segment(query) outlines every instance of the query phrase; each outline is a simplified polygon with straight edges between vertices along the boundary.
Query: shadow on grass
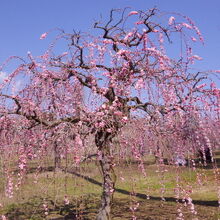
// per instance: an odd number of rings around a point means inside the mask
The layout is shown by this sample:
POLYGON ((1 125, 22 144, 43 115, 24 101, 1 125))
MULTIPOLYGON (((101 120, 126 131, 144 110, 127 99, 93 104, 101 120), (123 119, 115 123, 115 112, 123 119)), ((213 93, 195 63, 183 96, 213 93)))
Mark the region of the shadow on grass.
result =
MULTIPOLYGON (((101 183, 96 180, 84 175, 78 173, 73 170, 68 170, 70 169, 64 171, 70 173, 87 181, 91 183, 102 187, 102 183, 101 183)), ((196 205, 210 206, 214 207, 218 207, 218 201, 209 201, 197 200, 193 200, 193 203, 196 205)), ((131 192, 128 191, 123 189, 115 188, 115 192, 121 193, 127 195, 131 195, 131 192)), ((172 197, 164 197, 166 201, 172 202, 176 202, 185 203, 181 200, 177 200, 176 198, 172 197)), ((142 199, 147 199, 147 196, 144 194, 140 193, 136 193, 135 196, 142 199)), ((150 196, 150 199, 153 200, 157 201, 161 201, 161 197, 150 196)))
POLYGON ((88 220, 91 218, 88 218, 90 212, 96 213, 93 208, 87 207, 88 203, 91 202, 90 200, 86 201, 77 201, 81 204, 83 204, 83 209, 80 209, 79 204, 77 207, 77 204, 71 203, 67 205, 58 204, 54 204, 53 200, 37 197, 28 202, 20 204, 16 204, 14 203, 9 205, 4 211, 4 215, 6 215, 8 220, 22 220, 26 219, 33 220, 41 220, 45 219, 52 220, 74 220, 81 219, 88 220), (42 205, 45 201, 47 204, 48 210, 48 214, 50 215, 45 216, 45 211, 42 205), (79 216, 81 217, 83 218, 79 218, 79 216))

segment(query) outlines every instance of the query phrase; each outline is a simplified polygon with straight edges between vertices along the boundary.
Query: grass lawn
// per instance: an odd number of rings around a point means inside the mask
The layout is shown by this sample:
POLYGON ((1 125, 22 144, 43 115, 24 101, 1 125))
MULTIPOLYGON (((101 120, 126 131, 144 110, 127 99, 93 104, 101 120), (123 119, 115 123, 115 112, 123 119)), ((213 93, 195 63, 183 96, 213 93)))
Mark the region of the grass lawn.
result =
MULTIPOLYGON (((143 175, 137 163, 130 161, 115 167, 117 178, 116 187, 112 209, 112 215, 113 219, 132 219, 132 215, 138 219, 159 220, 168 220, 177 219, 180 209, 183 214, 185 219, 190 220, 202 219, 207 220, 216 220, 220 219, 220 210, 218 207, 218 189, 220 181, 219 168, 208 167, 206 169, 202 167, 195 170, 187 167, 178 167, 169 165, 157 166, 152 159, 147 158, 145 162, 146 176, 143 175), (189 195, 193 200, 197 214, 192 213, 192 206, 183 202, 180 198, 177 202, 177 196, 183 198, 189 195)), ((80 167, 71 169, 71 173, 67 172, 55 172, 49 169, 42 170, 36 175, 34 169, 26 176, 22 185, 17 191, 15 190, 14 197, 10 199, 5 196, 4 191, 4 178, 0 183, 0 202, 3 206, 0 210, 0 214, 6 215, 9 220, 19 220, 28 219, 32 220, 49 219, 53 220, 70 219, 94 219, 98 209, 102 182, 99 167, 93 162, 81 164, 80 167), (69 200, 69 204, 63 203, 66 195, 69 200), (44 203, 47 207, 48 215, 45 215, 44 203)), ((45 163, 46 167, 51 164, 45 163)), ((34 163, 30 165, 34 167, 34 163)), ((219 159, 217 154, 217 161, 219 159)))

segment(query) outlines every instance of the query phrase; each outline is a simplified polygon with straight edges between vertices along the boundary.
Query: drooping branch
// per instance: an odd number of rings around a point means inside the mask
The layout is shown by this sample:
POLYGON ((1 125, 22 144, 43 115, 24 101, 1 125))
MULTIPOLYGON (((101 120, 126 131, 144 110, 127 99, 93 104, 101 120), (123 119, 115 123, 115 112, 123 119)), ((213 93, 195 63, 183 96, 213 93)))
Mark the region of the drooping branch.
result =
MULTIPOLYGON (((58 119, 57 119, 50 121, 45 120, 41 117, 36 114, 36 111, 33 111, 33 115, 25 113, 26 112, 22 111, 22 105, 17 97, 9 96, 11 95, 0 94, 0 96, 10 99, 14 101, 17 107, 15 111, 9 111, 5 113, 7 114, 11 114, 18 115, 22 116, 31 121, 33 121, 37 123, 45 126, 48 128, 53 128, 61 124, 62 123, 69 122, 67 123, 75 124, 81 121, 82 120, 78 117, 65 117, 58 119)), ((5 112, 1 113, 4 114, 4 113, 5 112)), ((85 120, 84 122, 86 122, 85 120)))

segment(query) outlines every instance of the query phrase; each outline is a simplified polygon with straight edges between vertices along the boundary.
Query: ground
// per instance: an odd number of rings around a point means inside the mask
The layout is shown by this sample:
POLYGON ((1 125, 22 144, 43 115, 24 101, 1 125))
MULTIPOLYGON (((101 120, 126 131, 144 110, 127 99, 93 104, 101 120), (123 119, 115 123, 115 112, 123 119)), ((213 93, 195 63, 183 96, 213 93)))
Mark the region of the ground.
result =
MULTIPOLYGON (((220 219, 220 210, 218 207, 218 190, 220 178, 218 164, 220 160, 219 155, 217 155, 215 165, 212 164, 206 167, 200 166, 195 170, 190 167, 181 167, 168 165, 158 166, 153 159, 148 157, 145 161, 146 176, 143 175, 137 162, 132 160, 121 162, 115 168, 117 178, 116 187, 112 209, 112 218, 115 220, 136 218, 142 220, 168 220, 177 219, 179 213, 181 212, 187 220, 216 220, 220 219), (193 200, 197 214, 192 212, 192 206, 184 203, 181 199, 177 200, 177 178, 179 189, 182 189, 181 198, 188 193, 193 200)), ((13 199, 6 198, 4 192, 4 181, 3 176, 0 187, 0 196, 3 206, 0 210, 0 214, 5 214, 9 220, 22 220, 27 219, 32 220, 49 219, 53 220, 70 219, 94 219, 99 206, 99 199, 101 192, 101 181, 100 171, 97 165, 94 161, 87 162, 78 167, 71 166, 65 171, 59 171, 55 172, 49 161, 44 163, 45 167, 37 174, 37 183, 33 183, 36 178, 36 172, 34 163, 31 164, 32 168, 28 170, 28 174, 19 190, 15 191, 13 199), (69 204, 64 203, 65 195, 69 199, 69 204), (44 204, 47 206, 48 210, 45 210, 44 204)))

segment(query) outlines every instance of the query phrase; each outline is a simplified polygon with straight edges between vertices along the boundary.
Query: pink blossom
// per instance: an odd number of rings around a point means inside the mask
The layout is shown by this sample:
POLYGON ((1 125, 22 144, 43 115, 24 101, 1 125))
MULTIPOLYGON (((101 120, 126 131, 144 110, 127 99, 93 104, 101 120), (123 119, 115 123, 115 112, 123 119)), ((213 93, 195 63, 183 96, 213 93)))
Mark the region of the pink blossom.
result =
POLYGON ((70 203, 70 202, 67 196, 64 196, 64 201, 65 205, 69 205, 70 203))
POLYGON ((127 15, 129 16, 133 15, 137 15, 139 13, 136 11, 132 11, 127 15))
MULTIPOLYGON (((108 89, 106 88, 100 88, 100 92, 104 95, 107 93, 108 89)), ((103 73, 103 75, 109 76, 109 73, 103 73)))
POLYGON ((78 126, 82 126, 83 122, 82 124, 82 121, 79 121, 78 124, 78 126))
POLYGON ((210 85, 212 88, 216 87, 216 85, 213 81, 210 85))
POLYGON ((8 198, 12 198, 13 196, 13 184, 12 179, 9 175, 8 180, 6 191, 6 195, 8 198))
POLYGON ((77 135, 75 139, 76 143, 80 146, 84 145, 83 144, 81 139, 79 135, 77 135))
POLYGON ((102 104, 102 108, 105 109, 107 108, 107 106, 104 102, 104 104, 102 104))
POLYGON ((109 127, 106 131, 109 133, 113 132, 112 131, 111 127, 110 129, 109 127))
POLYGON ((191 40, 195 42, 198 40, 194 37, 191 37, 191 40))
POLYGON ((19 166, 19 167, 22 171, 25 167, 25 164, 21 163, 19 166))
POLYGON ((108 108, 113 111, 114 109, 115 111, 115 107, 111 106, 108 108))
POLYGON ((4 80, 5 83, 9 82, 9 79, 7 78, 5 79, 4 80))
POLYGON ((97 112, 96 115, 99 116, 104 116, 104 112, 97 112))
POLYGON ((133 32, 129 32, 125 37, 124 39, 125 41, 129 39, 128 38, 132 36, 133 34, 133 32))
POLYGON ((104 122, 100 122, 99 125, 100 128, 102 128, 106 125, 105 124, 104 122))
POLYGON ((123 122, 127 122, 128 121, 128 117, 126 116, 125 115, 122 119, 123 122))
POLYGON ((118 116, 122 116, 122 112, 120 111, 116 111, 115 110, 114 115, 118 116))
POLYGON ((124 181, 125 181, 125 178, 124 177, 120 177, 121 180, 124 181))
POLYGON ((197 60, 202 60, 202 58, 201 57, 197 55, 194 55, 191 57, 197 60))
POLYGON ((158 33, 160 31, 156 29, 153 29, 154 34, 155 33, 158 33))
POLYGON ((135 89, 137 89, 138 90, 143 88, 144 86, 144 82, 142 77, 141 79, 139 79, 135 85, 135 89))
POLYGON ((103 43, 107 44, 111 44, 112 42, 112 40, 105 40, 107 39, 103 40, 103 43))
POLYGON ((40 40, 42 40, 46 38, 48 33, 47 32, 43 33, 40 37, 40 40))
POLYGON ((216 89, 218 88, 214 89, 213 90, 213 94, 218 96, 219 94, 220 96, 220 89, 216 89))
POLYGON ((128 53, 129 53, 131 52, 123 49, 119 50, 117 53, 118 55, 122 55, 128 53))
POLYGON ((139 25, 144 23, 144 21, 139 21, 135 22, 135 24, 139 25))
POLYGON ((81 160, 80 156, 78 155, 76 155, 72 158, 74 159, 76 164, 78 164, 81 160))
POLYGON ((182 27, 183 26, 189 29, 192 29, 192 26, 186 23, 182 23, 182 27))
POLYGON ((113 193, 114 192, 114 188, 111 188, 110 191, 110 193, 113 193))
POLYGON ((206 86, 206 84, 204 83, 202 84, 197 86, 197 87, 195 88, 200 89, 206 86))
POLYGON ((1 215, 2 220, 7 220, 6 216, 5 215, 1 215))
POLYGON ((174 23, 175 19, 172 15, 169 19, 168 24, 171 25, 174 23))

